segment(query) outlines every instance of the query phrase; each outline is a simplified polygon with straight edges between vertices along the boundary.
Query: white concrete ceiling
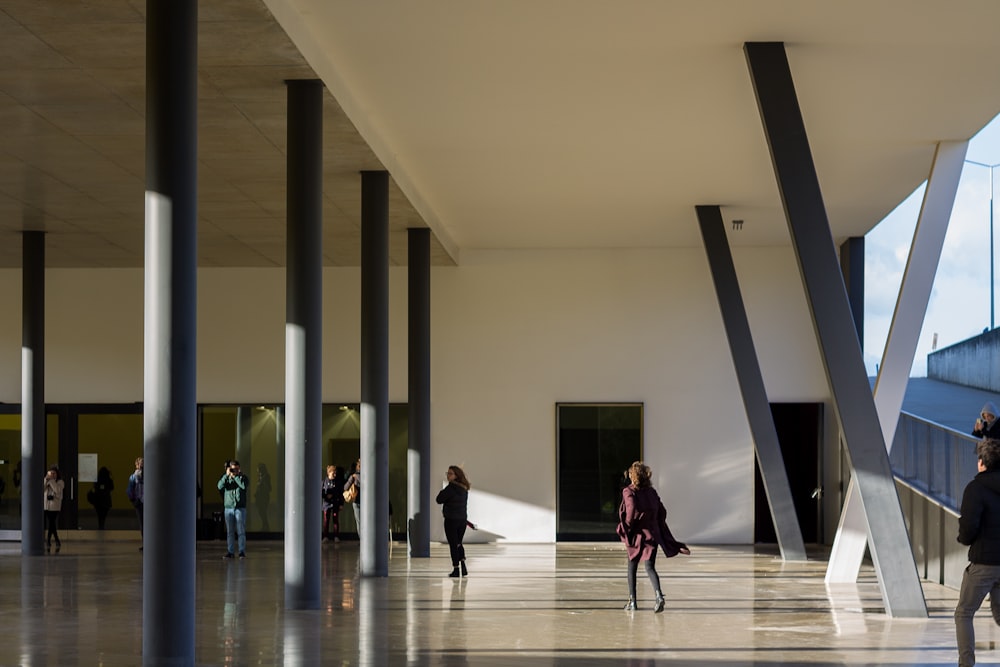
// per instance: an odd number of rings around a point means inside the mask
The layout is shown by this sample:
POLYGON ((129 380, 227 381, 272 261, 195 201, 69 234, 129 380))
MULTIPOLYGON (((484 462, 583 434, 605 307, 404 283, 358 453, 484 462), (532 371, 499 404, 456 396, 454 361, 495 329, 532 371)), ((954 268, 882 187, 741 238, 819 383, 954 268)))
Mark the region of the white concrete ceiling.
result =
MULTIPOLYGON (((0 267, 21 266, 21 230, 46 230, 46 262, 49 267, 138 267, 143 265, 145 136, 145 0, 0 0, 0 267)), ((198 261, 201 266, 283 266, 285 262, 285 205, 286 79, 317 78, 260 0, 199 0, 198 135, 198 261)), ((360 264, 360 170, 384 168, 328 93, 324 110, 324 263, 335 266, 360 264)), ((393 183, 390 189, 390 262, 406 264, 406 228, 427 226, 393 183)), ((434 264, 453 263, 435 239, 431 244, 434 264)))
POLYGON ((726 217, 745 219, 744 231, 730 235, 734 244, 785 244, 788 235, 742 47, 748 40, 785 42, 835 240, 865 233, 927 177, 936 141, 968 139, 1000 111, 1000 1, 852 0, 805 2, 798 0, 548 0, 497 2, 454 0, 335 2, 326 0, 264 0, 425 219, 459 260, 464 249, 699 246, 694 206, 721 203, 726 217))
MULTIPOLYGON (((1000 110, 1000 1, 840 0, 831 3, 796 0, 545 0, 494 2, 459 0, 201 0, 199 46, 199 263, 204 266, 280 266, 284 264, 285 79, 321 76, 330 92, 325 107, 324 250, 327 265, 359 264, 360 170, 386 168, 393 175, 390 261, 405 265, 406 227, 427 225, 434 231, 434 264, 449 264, 470 249, 699 246, 694 205, 722 204, 726 218, 745 219, 743 231, 729 234, 734 244, 786 244, 789 240, 742 49, 745 41, 785 42, 835 239, 865 233, 926 177, 936 141, 968 139, 1000 110)), ((0 0, 0 266, 20 266, 20 231, 45 229, 48 266, 141 266, 143 249, 145 3, 141 0, 0 0)))

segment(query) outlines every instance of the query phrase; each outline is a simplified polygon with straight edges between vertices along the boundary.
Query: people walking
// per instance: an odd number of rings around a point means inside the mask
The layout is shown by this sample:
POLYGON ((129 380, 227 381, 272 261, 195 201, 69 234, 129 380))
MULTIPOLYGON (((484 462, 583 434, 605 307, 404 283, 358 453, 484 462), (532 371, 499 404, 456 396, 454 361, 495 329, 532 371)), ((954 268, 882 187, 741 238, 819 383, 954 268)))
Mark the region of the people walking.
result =
POLYGON ((638 565, 642 561, 653 589, 655 599, 653 609, 654 613, 662 612, 665 604, 655 563, 658 548, 663 548, 665 555, 671 558, 679 553, 691 554, 686 545, 674 539, 666 523, 666 511, 658 494, 651 484, 651 469, 641 461, 635 461, 628 470, 630 484, 622 490, 622 500, 619 511, 619 522, 616 532, 625 544, 628 556, 628 580, 629 598, 624 608, 630 611, 638 609, 636 589, 638 565))
POLYGON ((61 509, 65 484, 61 477, 58 467, 54 465, 48 469, 43 482, 44 500, 43 509, 47 531, 46 540, 46 551, 50 551, 52 540, 55 540, 57 554, 61 548, 61 541, 58 534, 58 516, 61 509))
POLYGON ((441 504, 444 518, 444 529, 450 552, 453 567, 449 577, 468 576, 465 552, 463 542, 465 532, 468 525, 468 493, 471 486, 463 470, 458 466, 450 466, 446 472, 447 483, 436 496, 436 503, 441 504))

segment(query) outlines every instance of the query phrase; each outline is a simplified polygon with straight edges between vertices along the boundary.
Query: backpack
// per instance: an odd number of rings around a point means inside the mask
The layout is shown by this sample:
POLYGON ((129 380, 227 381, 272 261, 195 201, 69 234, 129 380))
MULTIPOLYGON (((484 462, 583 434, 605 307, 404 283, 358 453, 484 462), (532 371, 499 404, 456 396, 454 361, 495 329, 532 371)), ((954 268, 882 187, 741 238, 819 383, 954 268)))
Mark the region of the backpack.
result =
POLYGON ((142 485, 141 479, 137 479, 135 473, 129 477, 127 489, 127 498, 134 504, 137 502, 142 500, 142 493, 138 490, 142 485))

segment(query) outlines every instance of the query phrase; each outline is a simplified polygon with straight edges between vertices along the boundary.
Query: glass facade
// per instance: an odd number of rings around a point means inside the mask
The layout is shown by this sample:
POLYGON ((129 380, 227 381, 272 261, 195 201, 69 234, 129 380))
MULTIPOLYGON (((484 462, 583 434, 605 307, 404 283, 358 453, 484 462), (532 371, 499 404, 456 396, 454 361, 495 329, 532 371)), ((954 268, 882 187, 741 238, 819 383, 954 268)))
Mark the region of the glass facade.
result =
MULTIPOLYGON (((68 529, 98 530, 98 511, 88 500, 88 492, 94 488, 98 471, 105 467, 113 482, 112 506, 105 520, 105 530, 137 530, 135 513, 126 495, 127 481, 143 448, 143 417, 141 404, 118 405, 48 405, 46 465, 58 464, 68 484, 59 526, 68 529)), ((216 514, 222 512, 222 499, 217 487, 227 460, 237 459, 250 481, 248 504, 248 534, 280 536, 284 529, 284 477, 283 406, 271 405, 204 405, 198 407, 198 500, 199 536, 209 539, 216 534, 216 514)), ((318 505, 322 503, 321 490, 327 464, 340 467, 345 476, 360 455, 360 413, 358 404, 323 405, 321 468, 315 472, 315 498, 318 505)), ((7 411, 0 414, 0 531, 21 529, 20 503, 21 419, 18 406, 3 406, 7 411)), ((389 499, 392 512, 389 525, 397 538, 405 538, 407 506, 408 407, 404 404, 389 406, 389 499)), ((347 537, 357 534, 353 511, 345 508, 340 517, 341 533, 347 537)))

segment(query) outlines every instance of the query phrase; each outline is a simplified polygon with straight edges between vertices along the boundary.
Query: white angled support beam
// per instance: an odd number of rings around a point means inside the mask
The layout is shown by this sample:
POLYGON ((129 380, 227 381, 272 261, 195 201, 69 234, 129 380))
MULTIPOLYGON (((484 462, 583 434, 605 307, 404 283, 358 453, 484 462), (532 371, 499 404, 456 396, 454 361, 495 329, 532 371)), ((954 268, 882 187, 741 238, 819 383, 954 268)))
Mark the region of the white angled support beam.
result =
MULTIPOLYGON (((874 401, 887 451, 891 449, 908 380, 954 203, 968 145, 968 141, 958 142, 944 142, 938 145, 925 192, 901 286, 874 389, 874 401)), ((852 476, 828 565, 826 583, 856 582, 870 531, 855 482, 852 476)))

